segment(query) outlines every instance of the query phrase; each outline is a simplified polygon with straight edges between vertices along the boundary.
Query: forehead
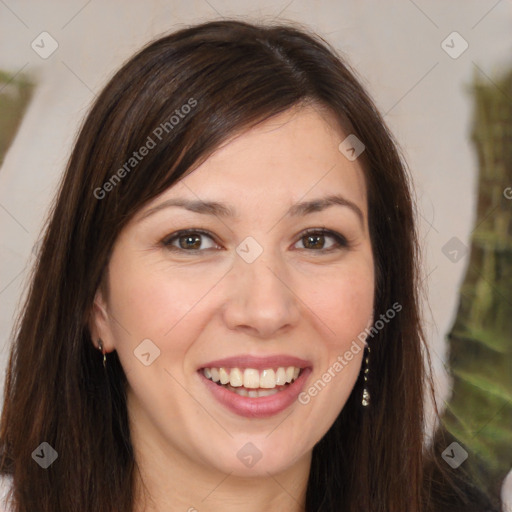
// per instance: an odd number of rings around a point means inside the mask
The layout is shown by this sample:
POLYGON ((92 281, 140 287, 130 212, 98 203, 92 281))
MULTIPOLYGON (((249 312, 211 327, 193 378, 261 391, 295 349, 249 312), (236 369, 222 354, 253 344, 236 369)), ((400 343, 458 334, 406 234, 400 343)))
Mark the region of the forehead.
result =
POLYGON ((346 136, 341 130, 333 115, 317 108, 310 106, 291 109, 229 139, 199 166, 162 194, 159 200, 183 197, 195 200, 214 200, 231 204, 234 215, 241 215, 249 208, 281 209, 283 205, 336 193, 342 194, 366 212, 366 189, 363 169, 357 160, 351 162, 337 149, 346 136))

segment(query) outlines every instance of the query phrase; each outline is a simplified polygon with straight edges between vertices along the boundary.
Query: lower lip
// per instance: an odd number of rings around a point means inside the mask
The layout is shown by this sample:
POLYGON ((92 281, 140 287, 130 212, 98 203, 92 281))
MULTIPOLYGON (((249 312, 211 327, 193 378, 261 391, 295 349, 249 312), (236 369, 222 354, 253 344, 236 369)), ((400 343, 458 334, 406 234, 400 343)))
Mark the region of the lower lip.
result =
POLYGON ((216 399, 223 405, 238 415, 250 418, 264 418, 273 416, 285 410, 295 401, 302 390, 306 380, 311 372, 311 368, 304 368, 296 380, 277 393, 269 396, 255 398, 242 396, 221 386, 206 378, 200 370, 199 373, 200 377, 216 399))

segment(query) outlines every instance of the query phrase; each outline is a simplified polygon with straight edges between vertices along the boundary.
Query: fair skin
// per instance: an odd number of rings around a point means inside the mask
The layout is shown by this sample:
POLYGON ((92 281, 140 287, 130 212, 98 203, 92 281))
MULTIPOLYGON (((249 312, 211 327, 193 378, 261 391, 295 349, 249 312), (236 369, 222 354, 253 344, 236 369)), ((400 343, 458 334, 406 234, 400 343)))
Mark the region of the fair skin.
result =
POLYGON ((303 390, 316 383, 372 320, 374 288, 374 264, 368 225, 367 199, 363 171, 357 160, 349 161, 337 148, 344 138, 333 118, 316 108, 308 107, 285 112, 229 140, 196 169, 137 213, 117 238, 108 268, 108 298, 98 289, 91 328, 95 345, 100 337, 107 352, 116 350, 128 380, 127 401, 135 457, 151 499, 144 505, 139 495, 134 511, 180 511, 303 511, 313 448, 330 427, 345 404, 361 369, 362 350, 306 405, 296 400, 282 411, 267 417, 247 417, 232 411, 214 397, 198 369, 217 359, 242 355, 265 356, 283 354, 307 360, 311 368, 303 390), (175 206, 149 211, 154 207, 175 198, 226 203, 239 216, 231 217, 194 212, 175 206), (320 211, 294 216, 284 215, 292 205, 334 194, 343 196, 350 206, 332 205, 320 211), (160 350, 160 355, 146 367, 133 351, 147 338, 160 350), (249 264, 235 249, 248 237, 254 238, 264 251, 249 264), (193 253, 186 245, 189 235, 173 240, 174 251, 161 242, 178 230, 203 229, 212 235, 192 234, 193 253), (242 462, 236 453, 250 441, 262 456, 251 468, 242 462), (349 246, 339 246, 331 234, 306 236, 303 230, 324 228, 344 236, 349 246))

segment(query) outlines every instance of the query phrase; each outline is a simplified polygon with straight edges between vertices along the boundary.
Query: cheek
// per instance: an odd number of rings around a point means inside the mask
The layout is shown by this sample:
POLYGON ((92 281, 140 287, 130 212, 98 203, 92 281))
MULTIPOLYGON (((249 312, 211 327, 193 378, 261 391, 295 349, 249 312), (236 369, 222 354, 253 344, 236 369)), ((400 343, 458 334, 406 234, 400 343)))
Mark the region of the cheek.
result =
POLYGON ((136 268, 124 268, 120 264, 112 275, 113 286, 111 296, 114 314, 127 331, 139 338, 153 338, 164 340, 168 337, 172 337, 172 331, 188 324, 187 317, 193 310, 195 306, 214 284, 214 280, 204 278, 200 280, 192 273, 172 271, 140 265, 136 268))
POLYGON ((374 295, 373 267, 353 265, 351 272, 339 272, 322 293, 316 293, 316 314, 328 328, 328 334, 323 337, 322 350, 319 351, 320 359, 313 377, 299 397, 299 403, 309 408, 311 421, 309 434, 313 437, 325 434, 343 408, 356 383, 361 367, 364 351, 364 331, 372 318, 374 295))
POLYGON ((187 370, 188 356, 210 317, 204 310, 209 295, 222 275, 217 272, 199 272, 195 269, 170 269, 168 264, 149 264, 120 261, 111 274, 111 311, 113 312, 111 325, 114 336, 114 344, 124 370, 129 379, 131 387, 142 397, 154 395, 156 390, 168 389, 167 399, 172 401, 182 399, 184 404, 188 403, 186 393, 182 397, 183 390, 170 375, 160 370, 166 370, 181 381, 187 370), (146 353, 148 348, 154 359, 147 368, 134 355, 146 353))
POLYGON ((367 327, 373 313, 374 291, 374 280, 373 269, 367 265, 352 266, 350 270, 332 273, 328 282, 324 281, 313 290, 310 286, 308 293, 312 304, 312 309, 317 316, 325 325, 329 334, 326 340, 331 349, 341 349, 361 333, 367 327))
POLYGON ((183 365, 193 341, 197 338, 202 327, 194 313, 200 309, 194 307, 211 286, 208 282, 187 279, 186 273, 181 273, 178 279, 176 271, 170 272, 166 268, 119 260, 111 273, 111 308, 115 347, 132 391, 137 398, 136 402, 157 423, 161 411, 165 410, 165 422, 176 422, 189 415, 190 397, 178 382, 183 382, 183 365), (147 366, 138 358, 142 352, 138 346, 144 346, 144 352, 149 351, 151 363, 147 366), (141 345, 142 341, 150 339, 152 344, 141 345), (169 403, 174 407, 165 409, 169 403))

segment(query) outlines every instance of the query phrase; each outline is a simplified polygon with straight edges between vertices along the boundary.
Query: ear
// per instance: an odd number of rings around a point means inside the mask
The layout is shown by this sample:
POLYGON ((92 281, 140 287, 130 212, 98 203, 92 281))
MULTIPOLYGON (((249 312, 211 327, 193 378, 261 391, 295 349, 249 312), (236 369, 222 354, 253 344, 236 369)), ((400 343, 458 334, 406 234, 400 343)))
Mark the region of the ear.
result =
POLYGON ((98 350, 98 339, 102 340, 104 350, 107 352, 114 350, 113 338, 110 319, 108 314, 107 305, 101 285, 96 292, 89 320, 89 327, 93 344, 98 350))

